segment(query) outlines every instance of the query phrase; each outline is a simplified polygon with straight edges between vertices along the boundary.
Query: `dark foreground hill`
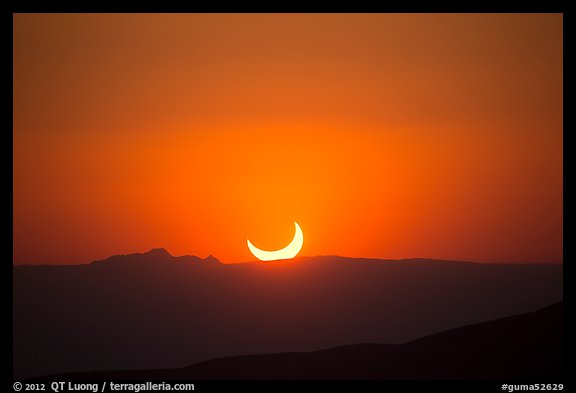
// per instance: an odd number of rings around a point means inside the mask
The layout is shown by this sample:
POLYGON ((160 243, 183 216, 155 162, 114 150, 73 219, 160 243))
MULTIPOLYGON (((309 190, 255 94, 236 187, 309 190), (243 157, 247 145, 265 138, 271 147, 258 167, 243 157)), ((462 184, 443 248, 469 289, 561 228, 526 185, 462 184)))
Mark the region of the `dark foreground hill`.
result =
POLYGON ((57 376, 56 380, 137 380, 268 379, 496 379, 517 379, 546 380, 562 378, 563 303, 558 303, 534 312, 454 329, 399 345, 369 344, 358 344, 312 352, 241 356, 211 360, 188 367, 169 370, 119 371, 80 373, 57 376))
POLYGON ((148 253, 114 257, 88 265, 66 266, 15 266, 14 272, 14 374, 17 379, 79 371, 161 369, 182 367, 210 359, 237 355, 312 351, 364 342, 397 344, 449 329, 535 310, 562 300, 562 265, 481 264, 417 259, 396 261, 334 257, 316 257, 266 263, 220 264, 215 258, 175 257, 160 249, 148 253))

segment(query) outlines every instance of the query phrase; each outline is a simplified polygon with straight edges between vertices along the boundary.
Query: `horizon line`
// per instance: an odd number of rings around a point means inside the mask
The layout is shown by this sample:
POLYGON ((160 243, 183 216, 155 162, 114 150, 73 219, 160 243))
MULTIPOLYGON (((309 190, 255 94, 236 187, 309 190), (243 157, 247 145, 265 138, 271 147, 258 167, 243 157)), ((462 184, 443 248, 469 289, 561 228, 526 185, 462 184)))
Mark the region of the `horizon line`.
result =
POLYGON ((252 260, 232 262, 224 262, 212 253, 203 258, 196 255, 186 254, 176 256, 172 254, 164 247, 156 247, 144 252, 135 252, 123 254, 114 254, 102 259, 95 259, 89 262, 71 263, 15 263, 13 260, 12 267, 19 266, 86 266, 95 263, 105 261, 113 257, 122 257, 134 255, 144 255, 160 251, 165 253, 172 258, 183 258, 190 257, 205 260, 211 257, 216 259, 222 265, 233 265, 254 263, 263 264, 271 264, 304 258, 325 258, 330 257, 334 258, 353 259, 388 261, 392 262, 397 261, 424 260, 446 262, 467 263, 488 265, 489 264, 504 264, 508 265, 531 264, 563 264, 563 261, 539 262, 516 261, 512 262, 508 261, 484 261, 460 259, 449 259, 429 257, 417 257, 391 258, 364 256, 346 256, 335 254, 303 255, 298 255, 292 258, 269 261, 252 260))

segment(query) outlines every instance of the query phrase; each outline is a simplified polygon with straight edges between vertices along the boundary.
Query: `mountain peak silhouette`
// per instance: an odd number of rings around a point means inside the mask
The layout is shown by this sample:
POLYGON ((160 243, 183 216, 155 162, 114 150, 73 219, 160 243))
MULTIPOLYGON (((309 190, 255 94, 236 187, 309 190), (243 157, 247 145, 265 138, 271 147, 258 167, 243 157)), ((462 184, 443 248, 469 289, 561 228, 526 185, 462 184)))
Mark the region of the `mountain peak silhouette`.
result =
POLYGON ((148 256, 161 257, 172 257, 172 255, 164 248, 154 248, 142 254, 148 256))
POLYGON ((203 259, 203 262, 210 263, 214 263, 221 264, 221 261, 215 257, 211 254, 209 256, 203 259))
POLYGON ((147 265, 154 266, 158 264, 173 263, 199 263, 211 265, 221 264, 221 261, 211 254, 207 257, 203 259, 197 256, 190 255, 178 256, 173 256, 164 248, 155 248, 143 253, 137 253, 114 255, 102 260, 98 260, 89 264, 92 265, 119 265, 117 266, 147 265))

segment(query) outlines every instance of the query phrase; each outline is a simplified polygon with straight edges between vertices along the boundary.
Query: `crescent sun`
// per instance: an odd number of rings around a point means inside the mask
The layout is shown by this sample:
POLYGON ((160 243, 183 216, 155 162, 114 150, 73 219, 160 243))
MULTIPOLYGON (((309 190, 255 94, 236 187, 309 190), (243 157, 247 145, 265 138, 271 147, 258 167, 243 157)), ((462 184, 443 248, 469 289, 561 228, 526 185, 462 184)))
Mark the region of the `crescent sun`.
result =
POLYGON ((248 239, 247 241, 248 247, 253 255, 257 258, 262 261, 270 261, 284 259, 290 259, 294 257, 298 254, 302 247, 303 243, 303 234, 301 229, 297 222, 294 222, 295 226, 295 234, 290 244, 283 248, 279 250, 273 251, 268 251, 262 250, 256 247, 248 239))

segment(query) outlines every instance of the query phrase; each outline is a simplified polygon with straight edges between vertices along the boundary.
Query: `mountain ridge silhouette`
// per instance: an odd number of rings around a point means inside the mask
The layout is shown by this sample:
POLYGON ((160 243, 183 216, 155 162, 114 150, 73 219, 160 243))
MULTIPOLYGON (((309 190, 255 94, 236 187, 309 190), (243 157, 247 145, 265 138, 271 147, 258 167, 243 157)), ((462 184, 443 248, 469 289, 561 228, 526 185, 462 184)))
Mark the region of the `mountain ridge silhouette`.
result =
POLYGON ((13 267, 34 266, 83 266, 102 263, 121 262, 134 259, 145 258, 149 260, 166 261, 212 262, 227 265, 234 265, 256 263, 265 265, 269 265, 309 261, 324 261, 329 260, 333 262, 337 260, 342 262, 361 261, 386 262, 426 262, 445 263, 495 265, 511 264, 516 265, 563 265, 563 263, 556 263, 544 262, 536 263, 532 262, 528 263, 517 262, 513 263, 497 262, 483 262, 459 260, 430 258, 422 257, 400 258, 396 259, 388 258, 366 257, 353 257, 334 254, 329 255, 297 256, 291 259, 286 259, 271 261, 261 261, 256 259, 241 262, 225 263, 220 260, 211 253, 205 258, 193 255, 188 255, 174 256, 165 247, 157 247, 144 252, 136 252, 125 254, 115 254, 103 259, 83 263, 53 264, 33 264, 29 263, 19 264, 14 264, 13 267))
POLYGON ((330 256, 298 257, 292 260, 230 264, 215 263, 214 259, 189 256, 173 257, 165 250, 157 249, 147 253, 122 255, 83 265, 17 265, 13 267, 14 330, 14 378, 29 378, 49 374, 102 369, 152 369, 181 367, 209 359, 249 353, 255 354, 311 351, 363 342, 399 344, 427 335, 466 325, 530 311, 562 300, 562 264, 488 264, 420 259, 402 260, 386 260, 330 256))
POLYGON ((178 369, 127 371, 104 371, 76 373, 48 376, 48 380, 154 380, 253 379, 427 379, 518 379, 563 378, 563 301, 535 311, 449 330, 417 339, 404 344, 355 344, 311 352, 295 352, 255 355, 244 355, 209 360, 178 369))

